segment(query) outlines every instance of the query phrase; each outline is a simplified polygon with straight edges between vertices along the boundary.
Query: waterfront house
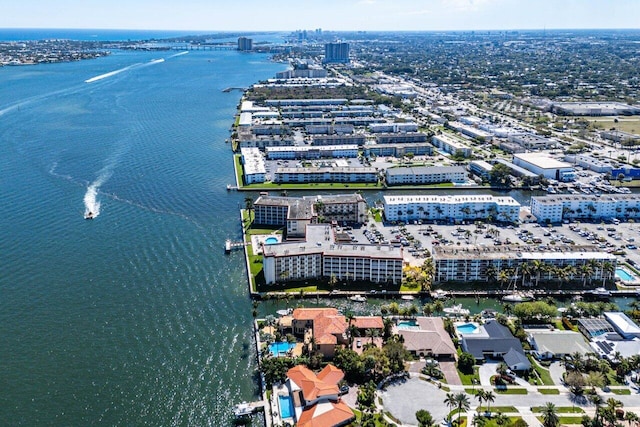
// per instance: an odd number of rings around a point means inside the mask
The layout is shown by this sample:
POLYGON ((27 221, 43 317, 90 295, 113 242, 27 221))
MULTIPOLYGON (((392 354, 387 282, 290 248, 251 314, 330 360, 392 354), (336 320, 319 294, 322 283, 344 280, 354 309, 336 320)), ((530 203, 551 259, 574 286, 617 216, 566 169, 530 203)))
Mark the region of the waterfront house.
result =
POLYGON ((522 345, 518 339, 513 336, 508 328, 495 320, 489 320, 483 325, 481 325, 478 332, 473 334, 466 334, 462 336, 462 347, 464 351, 473 355, 477 361, 482 361, 488 359, 503 359, 507 364, 512 363, 511 369, 518 370, 527 370, 532 367, 526 358, 522 345), (513 352, 520 353, 517 355, 513 352))
POLYGON ((402 321, 397 328, 397 333, 403 337, 405 348, 415 356, 454 360, 456 356, 456 350, 451 338, 444 328, 444 323, 442 318, 438 317, 418 317, 415 321, 415 326, 404 326, 402 321))
POLYGON ((293 311, 292 318, 292 329, 295 336, 309 340, 304 344, 309 344, 311 336, 314 339, 317 350, 322 353, 325 357, 332 358, 337 344, 347 344, 346 333, 348 327, 345 316, 341 315, 336 308, 298 308, 293 311))

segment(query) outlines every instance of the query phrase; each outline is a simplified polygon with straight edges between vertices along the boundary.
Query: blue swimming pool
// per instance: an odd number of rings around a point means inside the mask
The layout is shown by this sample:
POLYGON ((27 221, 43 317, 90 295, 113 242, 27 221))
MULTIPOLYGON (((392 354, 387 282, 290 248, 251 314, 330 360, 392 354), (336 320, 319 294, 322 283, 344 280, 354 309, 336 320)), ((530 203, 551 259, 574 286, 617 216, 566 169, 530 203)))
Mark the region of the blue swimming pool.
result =
POLYGON ((472 323, 464 323, 466 324, 461 324, 456 326, 456 330, 461 334, 472 334, 477 332, 478 328, 478 326, 472 323))
POLYGON ((275 237, 267 237, 265 240, 265 244, 270 245, 276 244, 278 243, 278 239, 275 237))
POLYGON ((624 269, 620 268, 616 268, 615 273, 615 275, 619 278, 624 281, 634 281, 635 277, 633 276, 628 272, 624 269))
POLYGON ((277 357, 286 355, 289 350, 293 349, 296 345, 295 343, 281 342, 276 342, 278 343, 273 343, 268 346, 269 350, 273 356, 277 357))
POLYGON ((290 418, 293 417, 294 411, 293 404, 292 400, 290 396, 279 396, 278 399, 279 399, 280 413, 282 419, 290 418))
POLYGON ((397 327, 399 329, 419 329, 419 327, 416 321, 412 320, 410 321, 404 321, 398 322, 397 327))

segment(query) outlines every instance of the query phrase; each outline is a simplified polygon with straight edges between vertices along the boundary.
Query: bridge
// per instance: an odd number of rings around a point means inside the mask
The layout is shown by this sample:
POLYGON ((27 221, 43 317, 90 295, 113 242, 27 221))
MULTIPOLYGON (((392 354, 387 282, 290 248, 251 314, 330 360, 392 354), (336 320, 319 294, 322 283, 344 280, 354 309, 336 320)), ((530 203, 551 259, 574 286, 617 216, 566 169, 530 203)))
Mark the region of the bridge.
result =
POLYGON ((224 51, 228 51, 237 50, 237 46, 235 44, 231 45, 215 44, 185 44, 181 45, 172 45, 171 50, 189 51, 196 50, 224 51))

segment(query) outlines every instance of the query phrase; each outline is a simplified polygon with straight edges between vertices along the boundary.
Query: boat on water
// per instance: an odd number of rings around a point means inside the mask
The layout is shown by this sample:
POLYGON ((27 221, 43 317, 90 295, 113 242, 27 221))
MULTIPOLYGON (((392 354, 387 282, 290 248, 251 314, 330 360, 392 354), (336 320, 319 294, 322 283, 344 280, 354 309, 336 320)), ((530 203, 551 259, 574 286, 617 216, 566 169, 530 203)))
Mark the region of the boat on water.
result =
POLYGON ((95 218, 95 214, 91 211, 89 211, 84 214, 84 219, 87 220, 91 220, 95 218))
POLYGON ((530 292, 518 291, 514 291, 503 296, 502 299, 505 302, 512 302, 517 303, 522 302, 526 302, 534 300, 534 296, 530 292))
POLYGON ((240 417, 250 415, 252 414, 254 410, 252 406, 248 403, 247 402, 243 402, 234 406, 233 410, 234 414, 236 417, 240 417))
POLYGON ((458 304, 451 307, 444 308, 443 311, 446 315, 451 316, 465 316, 470 314, 470 310, 466 309, 462 307, 462 304, 458 304))
POLYGON ((350 297, 348 298, 352 301, 357 302, 366 302, 366 300, 367 300, 365 296, 358 294, 357 294, 350 297))
POLYGON ((599 287, 590 291, 589 293, 593 296, 597 298, 607 298, 611 297, 611 291, 610 291, 603 287, 599 287))
POLYGON ((449 297, 449 293, 441 289, 434 290, 436 291, 431 292, 431 297, 435 300, 443 300, 449 297))
POLYGON ((415 299, 414 296, 410 295, 402 295, 401 298, 402 300, 409 301, 413 301, 415 299))

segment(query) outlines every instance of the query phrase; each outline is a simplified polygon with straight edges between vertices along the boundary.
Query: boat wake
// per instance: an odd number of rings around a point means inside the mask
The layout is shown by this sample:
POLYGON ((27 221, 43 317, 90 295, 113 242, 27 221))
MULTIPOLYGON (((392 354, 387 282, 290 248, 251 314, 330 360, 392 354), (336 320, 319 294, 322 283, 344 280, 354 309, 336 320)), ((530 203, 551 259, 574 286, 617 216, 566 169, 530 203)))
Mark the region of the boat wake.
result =
POLYGON ((188 54, 190 52, 188 51, 184 51, 177 53, 168 57, 168 58, 172 58, 188 54))
POLYGON ((165 61, 165 59, 162 58, 158 59, 153 59, 146 63, 136 63, 123 68, 102 74, 88 79, 83 82, 87 83, 91 83, 102 80, 132 69, 146 66, 161 63, 165 61))

